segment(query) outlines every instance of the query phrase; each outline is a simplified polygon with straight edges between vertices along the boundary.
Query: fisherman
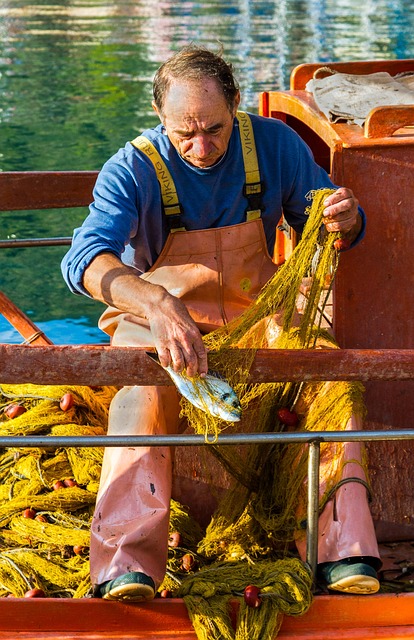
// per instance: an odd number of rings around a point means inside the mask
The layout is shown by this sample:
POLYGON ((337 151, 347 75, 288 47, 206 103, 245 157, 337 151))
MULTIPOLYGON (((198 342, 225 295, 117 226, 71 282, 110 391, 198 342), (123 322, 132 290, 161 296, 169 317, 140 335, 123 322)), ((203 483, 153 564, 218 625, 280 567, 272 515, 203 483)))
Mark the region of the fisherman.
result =
MULTIPOLYGON (((191 43, 174 55, 157 70, 153 85, 153 107, 161 123, 121 149, 101 168, 88 218, 74 233, 73 243, 61 266, 71 292, 87 295, 108 305, 100 320, 100 327, 111 336, 111 345, 155 347, 162 365, 191 376, 207 374, 207 355, 201 335, 227 323, 246 308, 277 269, 271 259, 276 229, 282 214, 287 222, 300 235, 306 222, 307 192, 326 187, 336 189, 325 201, 324 222, 327 232, 340 232, 353 247, 364 237, 365 216, 350 188, 334 186, 325 171, 316 164, 307 146, 293 130, 279 120, 239 113, 240 91, 231 66, 220 55, 191 43), (258 167, 248 163, 254 144, 257 151, 258 167)), ((91 577, 97 597, 125 600, 151 600, 163 579, 166 567, 172 468, 170 448, 152 447, 106 448, 91 535, 91 577)), ((353 593, 374 593, 379 587, 376 570, 381 565, 373 525, 362 480, 339 487, 320 518, 319 575, 331 589, 353 593)), ((109 414, 109 435, 174 434, 178 430, 179 400, 173 386, 135 387, 122 388, 113 400, 109 414)), ((357 458, 359 444, 349 442, 357 458)), ((303 559, 306 550, 298 548, 303 559)))

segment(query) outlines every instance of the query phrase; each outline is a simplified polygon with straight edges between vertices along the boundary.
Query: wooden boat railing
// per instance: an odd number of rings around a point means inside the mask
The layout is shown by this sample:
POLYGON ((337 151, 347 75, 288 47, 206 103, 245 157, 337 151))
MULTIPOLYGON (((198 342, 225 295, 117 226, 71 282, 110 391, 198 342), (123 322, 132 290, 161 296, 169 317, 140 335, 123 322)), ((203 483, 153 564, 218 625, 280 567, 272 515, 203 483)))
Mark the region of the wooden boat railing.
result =
MULTIPOLYGON (((98 173, 97 171, 64 171, 60 172, 0 172, 0 192, 1 196, 0 211, 16 211, 46 209, 60 209, 84 207, 88 206, 92 199, 92 192, 98 173)), ((0 239, 0 248, 7 248, 41 246, 52 246, 71 245, 71 237, 15 239, 0 239)))

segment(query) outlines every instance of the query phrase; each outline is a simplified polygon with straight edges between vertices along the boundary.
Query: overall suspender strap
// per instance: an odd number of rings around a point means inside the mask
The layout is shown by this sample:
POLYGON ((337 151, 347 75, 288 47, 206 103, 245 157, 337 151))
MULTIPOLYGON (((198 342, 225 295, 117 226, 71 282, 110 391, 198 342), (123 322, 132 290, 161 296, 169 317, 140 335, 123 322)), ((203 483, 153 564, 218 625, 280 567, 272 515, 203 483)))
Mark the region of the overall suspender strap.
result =
POLYGON ((181 220, 182 209, 178 199, 176 188, 172 177, 166 165, 158 151, 149 139, 144 136, 139 136, 130 142, 131 144, 144 153, 151 161, 155 169, 158 181, 160 185, 162 201, 165 215, 167 216, 169 227, 171 232, 181 231, 185 230, 181 220))
POLYGON ((242 111, 238 111, 236 115, 239 123, 239 129, 246 179, 243 192, 248 201, 248 206, 246 210, 246 220, 250 221, 261 217, 263 186, 261 181, 255 142, 252 124, 249 115, 242 111))
MULTIPOLYGON (((236 115, 239 123, 239 129, 245 173, 245 183, 243 189, 243 195, 247 198, 248 204, 246 211, 246 220, 250 221, 261 217, 263 186, 261 181, 253 129, 249 115, 242 111, 238 111, 236 115)), ((144 153, 151 161, 154 167, 160 187, 163 206, 171 232, 185 231, 181 218, 182 211, 173 179, 166 165, 158 151, 150 140, 144 136, 139 136, 130 143, 144 153)))

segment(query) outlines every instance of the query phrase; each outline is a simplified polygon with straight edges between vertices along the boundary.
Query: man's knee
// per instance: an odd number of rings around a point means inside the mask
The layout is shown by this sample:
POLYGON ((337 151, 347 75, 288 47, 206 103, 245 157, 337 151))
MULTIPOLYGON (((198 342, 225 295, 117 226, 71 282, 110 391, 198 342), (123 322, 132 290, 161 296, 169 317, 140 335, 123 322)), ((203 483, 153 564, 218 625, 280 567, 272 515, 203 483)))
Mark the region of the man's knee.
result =
POLYGON ((174 426, 178 418, 179 406, 176 392, 174 388, 168 389, 158 386, 133 386, 121 388, 112 401, 110 409, 108 425, 108 435, 146 435, 174 432, 174 426))

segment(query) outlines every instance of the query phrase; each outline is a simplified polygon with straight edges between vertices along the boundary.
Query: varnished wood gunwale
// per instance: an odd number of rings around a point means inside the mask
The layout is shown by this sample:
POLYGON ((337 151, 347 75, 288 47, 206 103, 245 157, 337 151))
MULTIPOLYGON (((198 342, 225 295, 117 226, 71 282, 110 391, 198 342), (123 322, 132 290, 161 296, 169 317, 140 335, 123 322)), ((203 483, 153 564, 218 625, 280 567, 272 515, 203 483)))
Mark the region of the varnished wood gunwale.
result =
POLYGON ((294 68, 290 77, 290 89, 295 90, 301 90, 305 89, 307 82, 313 78, 315 73, 322 68, 326 68, 341 73, 365 75, 380 72, 386 72, 393 76, 403 73, 414 72, 414 59, 401 59, 391 60, 387 59, 377 60, 329 62, 304 63, 294 68))
MULTIPOLYGON (((157 599, 147 604, 126 604, 95 599, 27 599, 5 598, 0 601, 0 639, 15 640, 29 639, 44 640, 101 640, 105 639, 140 640, 155 638, 159 640, 195 640, 196 636, 191 624, 184 602, 179 599, 157 599)), ((398 594, 383 594, 372 596, 326 595, 316 596, 308 612, 300 617, 285 616, 277 638, 281 640, 362 640, 379 639, 400 640, 414 637, 414 593, 398 594)))

